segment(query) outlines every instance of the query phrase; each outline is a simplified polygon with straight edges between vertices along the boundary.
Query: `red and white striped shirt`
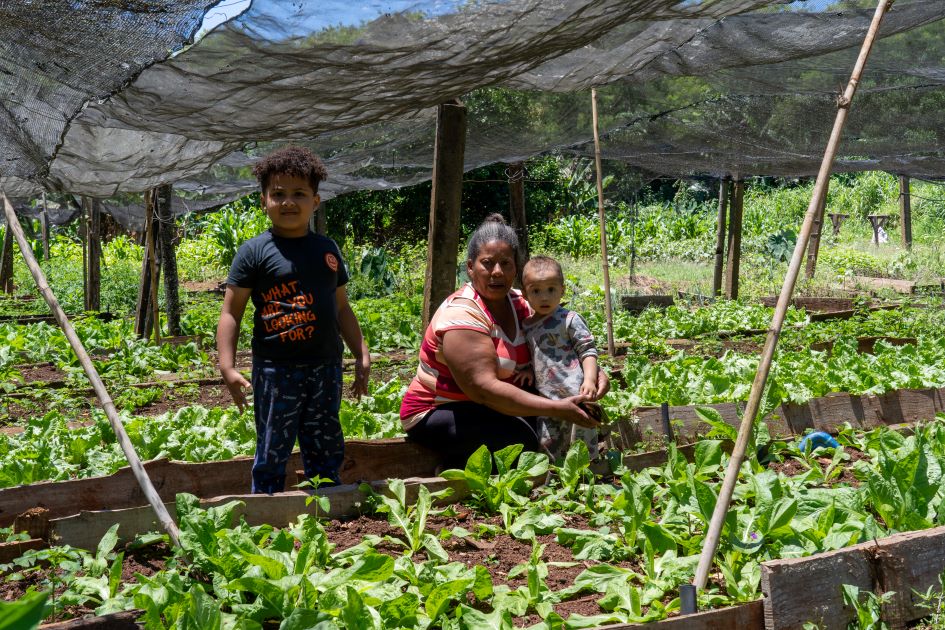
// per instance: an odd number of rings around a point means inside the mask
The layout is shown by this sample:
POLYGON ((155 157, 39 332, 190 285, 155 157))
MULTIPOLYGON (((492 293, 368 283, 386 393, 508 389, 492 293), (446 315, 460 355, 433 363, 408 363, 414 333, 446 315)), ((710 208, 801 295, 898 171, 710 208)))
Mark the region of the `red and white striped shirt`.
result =
POLYGON ((426 413, 438 405, 450 402, 469 400, 454 380, 442 354, 442 335, 449 330, 473 330, 490 336, 496 349, 497 361, 497 374, 500 380, 511 383, 516 372, 526 367, 531 359, 528 346, 522 331, 522 323, 530 314, 530 308, 518 290, 511 290, 508 298, 513 308, 516 322, 515 339, 509 339, 500 326, 493 318, 487 307, 471 284, 467 283, 443 302, 433 316, 422 341, 419 353, 419 364, 416 376, 409 385, 400 409, 400 417, 405 429, 409 429, 422 420, 426 413))

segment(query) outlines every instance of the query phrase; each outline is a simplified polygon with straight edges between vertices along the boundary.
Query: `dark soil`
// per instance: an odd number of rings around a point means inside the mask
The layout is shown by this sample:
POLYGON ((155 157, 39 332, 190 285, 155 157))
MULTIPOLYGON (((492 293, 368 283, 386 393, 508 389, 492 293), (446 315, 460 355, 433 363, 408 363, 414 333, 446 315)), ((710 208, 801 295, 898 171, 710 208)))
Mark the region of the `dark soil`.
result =
MULTIPOLYGON (((847 485, 857 488, 861 481, 854 476, 852 467, 855 462, 862 459, 868 459, 869 456, 861 451, 846 446, 845 451, 850 457, 850 461, 843 462, 838 466, 840 474, 828 481, 826 485, 847 485)), ((772 462, 768 465, 769 469, 782 473, 787 476, 795 476, 803 474, 807 471, 807 467, 797 459, 791 458, 781 462, 772 462)), ((824 471, 831 462, 832 457, 814 457, 824 471)))
POLYGON ((194 405, 201 405, 208 408, 217 407, 227 407, 233 404, 233 400, 225 386, 222 383, 218 385, 199 385, 195 391, 191 389, 163 389, 160 399, 138 408, 133 412, 138 415, 149 416, 155 416, 187 406, 194 405))
MULTIPOLYGON (((441 542, 451 561, 462 563, 470 567, 480 565, 488 569, 495 585, 507 585, 513 589, 526 585, 525 573, 510 579, 507 574, 516 566, 529 560, 532 548, 531 543, 500 534, 494 538, 449 538, 441 542)), ((369 515, 345 522, 331 522, 325 526, 336 553, 360 543, 366 535, 398 537, 398 531, 390 527, 387 521, 369 515)), ((544 562, 574 563, 569 566, 548 566, 547 585, 556 591, 571 585, 578 574, 597 563, 592 561, 575 561, 569 549, 558 544, 554 535, 538 536, 538 541, 545 546, 542 558, 544 562)), ((137 549, 126 548, 122 572, 123 582, 133 582, 136 574, 150 576, 165 568, 167 557, 172 553, 167 545, 160 544, 137 549)), ((499 525, 499 517, 478 517, 469 508, 459 505, 455 516, 430 516, 426 529, 435 534, 458 526, 474 532, 477 522, 499 525)), ((62 575, 61 570, 47 567, 30 573, 23 580, 8 582, 0 580, 0 600, 11 601, 21 597, 29 586, 46 589, 53 576, 62 575)), ((602 595, 598 593, 584 593, 553 607, 564 619, 573 614, 592 615, 602 612, 596 602, 602 595)), ((45 621, 49 622, 94 614, 94 607, 70 607, 45 621)), ((377 548, 379 552, 395 556, 403 553, 403 548, 393 543, 381 543, 377 548)), ((566 515, 568 527, 591 528, 583 516, 566 515)), ((531 625, 541 620, 536 613, 514 620, 519 627, 531 625)), ((613 562, 618 566, 640 569, 631 562, 613 562)), ((64 585, 57 587, 55 594, 59 597, 65 589, 64 585)), ((469 593, 469 605, 485 606, 474 602, 469 593)), ((417 556, 417 562, 426 559, 421 551, 417 556)))
POLYGON ((221 281, 214 281, 188 281, 180 283, 180 290, 187 292, 205 292, 215 294, 221 294, 224 292, 225 282, 221 281))
POLYGON ((35 363, 16 367, 21 375, 24 384, 38 384, 38 382, 54 382, 66 380, 67 374, 51 363, 35 363))
MULTIPOLYGON (((451 562, 461 562, 469 567, 482 566, 488 569, 494 585, 506 585, 513 589, 526 585, 526 574, 522 574, 510 579, 507 574, 516 566, 529 560, 532 549, 531 542, 518 540, 504 533, 492 538, 484 537, 480 539, 451 537, 441 542, 451 562)), ((538 543, 545 545, 541 560, 547 563, 556 562, 573 563, 572 566, 548 566, 547 586, 555 591, 568 587, 581 572, 599 562, 591 561, 575 561, 570 550, 558 544, 554 534, 537 536, 538 543)), ((391 528, 386 520, 366 516, 338 524, 328 530, 329 538, 336 546, 335 552, 357 545, 368 535, 399 537, 397 531, 391 528)), ((480 518, 467 507, 459 505, 455 516, 431 516, 427 522, 427 530, 435 534, 458 526, 474 532, 478 523, 500 525, 500 517, 480 518)), ((564 618, 574 613, 585 615, 598 614, 602 612, 596 602, 603 596, 598 593, 586 593, 555 605, 554 610, 564 618)), ((565 514, 567 528, 593 529, 583 516, 565 514)), ((379 546, 378 550, 392 555, 402 553, 402 548, 395 544, 386 543, 379 546)), ((538 622, 540 618, 536 613, 515 620, 517 626, 527 626, 538 622)), ((610 562, 611 565, 639 569, 638 565, 628 562, 610 562)), ((426 557, 420 552, 419 559, 426 557)))

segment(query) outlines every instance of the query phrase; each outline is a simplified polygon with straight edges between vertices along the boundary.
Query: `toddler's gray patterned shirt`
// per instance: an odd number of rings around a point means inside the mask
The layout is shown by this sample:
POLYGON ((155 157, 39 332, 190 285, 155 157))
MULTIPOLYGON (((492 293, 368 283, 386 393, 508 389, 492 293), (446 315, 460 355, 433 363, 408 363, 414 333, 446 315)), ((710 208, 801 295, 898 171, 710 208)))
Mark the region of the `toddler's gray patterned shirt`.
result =
POLYGON ((525 325, 524 331, 531 352, 537 390, 544 396, 553 399, 562 399, 579 394, 583 378, 581 360, 588 356, 598 356, 593 336, 584 320, 579 314, 559 306, 556 311, 542 319, 525 325))

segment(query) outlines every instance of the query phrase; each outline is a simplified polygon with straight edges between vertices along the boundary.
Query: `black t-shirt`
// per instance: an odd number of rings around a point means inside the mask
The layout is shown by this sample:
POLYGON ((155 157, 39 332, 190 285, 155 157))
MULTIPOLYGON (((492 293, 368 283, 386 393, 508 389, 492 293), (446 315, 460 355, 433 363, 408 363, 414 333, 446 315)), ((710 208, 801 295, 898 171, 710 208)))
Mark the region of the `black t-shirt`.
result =
POLYGON ((269 230, 241 245, 233 261, 227 281, 230 285, 252 289, 251 298, 255 308, 252 348, 254 356, 283 363, 319 363, 341 360, 343 349, 337 318, 336 288, 346 284, 349 279, 337 244, 329 238, 309 232, 305 237, 287 238, 276 236, 269 230))

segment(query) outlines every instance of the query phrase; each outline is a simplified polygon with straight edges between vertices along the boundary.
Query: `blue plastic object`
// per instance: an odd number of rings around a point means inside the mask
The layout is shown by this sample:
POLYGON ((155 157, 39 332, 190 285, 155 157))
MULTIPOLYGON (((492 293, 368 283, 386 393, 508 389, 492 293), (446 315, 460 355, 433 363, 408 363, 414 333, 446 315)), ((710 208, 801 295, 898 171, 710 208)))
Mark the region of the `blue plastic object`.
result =
POLYGON ((802 452, 806 452, 809 444, 812 451, 822 447, 837 448, 841 445, 828 433, 820 431, 811 433, 803 437, 798 444, 798 449, 802 452))

